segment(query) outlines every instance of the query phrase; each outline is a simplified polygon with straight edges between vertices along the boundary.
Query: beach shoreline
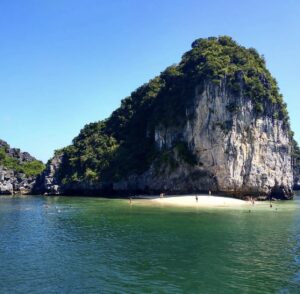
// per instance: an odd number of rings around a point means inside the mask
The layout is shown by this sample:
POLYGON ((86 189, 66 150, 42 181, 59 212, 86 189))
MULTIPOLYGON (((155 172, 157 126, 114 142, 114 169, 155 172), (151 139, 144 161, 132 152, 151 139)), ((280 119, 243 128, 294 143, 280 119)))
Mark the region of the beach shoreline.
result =
POLYGON ((251 202, 235 198, 209 195, 182 195, 178 196, 174 195, 169 195, 163 197, 155 196, 143 197, 138 199, 138 203, 151 204, 168 206, 197 207, 224 207, 249 206, 253 206, 251 202))

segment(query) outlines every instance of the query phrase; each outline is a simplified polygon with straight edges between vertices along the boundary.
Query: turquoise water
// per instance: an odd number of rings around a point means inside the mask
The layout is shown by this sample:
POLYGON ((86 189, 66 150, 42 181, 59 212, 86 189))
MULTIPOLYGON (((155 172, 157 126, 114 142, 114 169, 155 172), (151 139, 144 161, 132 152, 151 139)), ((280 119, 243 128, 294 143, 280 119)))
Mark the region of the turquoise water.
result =
POLYGON ((254 207, 249 214, 246 208, 226 209, 203 209, 156 207, 146 206, 134 203, 131 207, 126 200, 110 200, 98 198, 68 197, 0 197, 0 293, 241 293, 300 293, 300 194, 296 200, 275 204, 272 209, 266 204, 254 207))

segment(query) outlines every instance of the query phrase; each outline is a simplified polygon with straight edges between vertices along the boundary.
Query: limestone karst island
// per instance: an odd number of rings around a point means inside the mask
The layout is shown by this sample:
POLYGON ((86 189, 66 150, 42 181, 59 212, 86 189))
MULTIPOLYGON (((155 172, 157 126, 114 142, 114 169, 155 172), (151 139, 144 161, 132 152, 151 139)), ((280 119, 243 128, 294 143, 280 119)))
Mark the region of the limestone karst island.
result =
POLYGON ((230 294, 300 294, 300 126, 299 122, 300 64, 300 1, 175 0, 118 0, 0 1, 0 91, 1 95, 0 136, 0 294, 230 294))
POLYGON ((274 78, 266 67, 265 59, 253 48, 245 48, 228 36, 195 39, 189 52, 184 53, 178 64, 170 65, 158 75, 123 99, 120 106, 107 119, 86 125, 73 140, 71 145, 56 151, 54 156, 45 165, 27 153, 10 147, 6 142, 0 140, 0 194, 84 195, 113 196, 180 194, 210 193, 238 198, 252 197, 262 199, 293 199, 293 189, 299 188, 300 158, 300 151, 293 137, 286 105, 274 78))

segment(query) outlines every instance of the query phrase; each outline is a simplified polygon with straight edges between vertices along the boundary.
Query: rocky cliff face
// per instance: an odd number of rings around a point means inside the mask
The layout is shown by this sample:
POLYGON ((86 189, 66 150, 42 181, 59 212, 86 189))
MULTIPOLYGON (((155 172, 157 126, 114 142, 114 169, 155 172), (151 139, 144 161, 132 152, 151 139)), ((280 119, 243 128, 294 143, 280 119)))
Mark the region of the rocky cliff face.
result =
POLYGON ((43 164, 37 160, 27 152, 21 152, 20 149, 12 148, 4 141, 0 139, 0 195, 26 194, 30 193, 35 183, 36 174, 40 172, 43 164))
POLYGON ((156 193, 163 192, 180 194, 211 191, 243 198, 249 195, 287 199, 291 198, 294 178, 292 163, 292 138, 286 108, 275 81, 265 66, 265 62, 254 49, 241 47, 229 37, 198 39, 192 45, 192 50, 184 54, 182 60, 178 65, 168 68, 157 77, 131 94, 107 120, 86 126, 74 140, 72 145, 63 149, 50 161, 46 170, 37 183, 37 191, 52 194, 101 194, 156 193))
POLYGON ((49 160, 44 171, 39 175, 37 177, 33 187, 32 188, 32 193, 36 194, 53 195, 59 195, 61 192, 60 186, 60 182, 58 179, 58 174, 60 163, 61 165, 62 156, 58 155, 49 160))
POLYGON ((297 165, 294 169, 294 185, 293 189, 296 190, 300 190, 300 167, 298 166, 297 165))
POLYGON ((293 149, 292 156, 293 167, 294 181, 294 190, 300 190, 300 149, 296 140, 293 140, 292 149, 293 149))
POLYGON ((23 173, 16 172, 10 169, 4 168, 5 167, 0 167, 0 195, 26 194, 30 193, 35 183, 35 177, 34 176, 30 177, 27 176, 23 173))
POLYGON ((183 163, 174 149, 175 153, 171 155, 178 166, 172 169, 167 166, 163 165, 160 172, 155 171, 155 162, 143 176, 133 176, 128 180, 113 184, 115 190, 138 190, 169 191, 175 193, 203 191, 210 190, 224 194, 235 195, 241 197, 247 195, 265 196, 270 195, 281 198, 288 198, 292 196, 293 173, 291 161, 291 153, 290 138, 281 121, 267 116, 258 118, 254 113, 252 101, 241 95, 238 100, 227 91, 224 85, 206 84, 204 91, 199 94, 196 87, 194 101, 194 114, 192 119, 187 118, 186 123, 183 127, 170 129, 160 126, 156 126, 155 137, 156 146, 160 150, 172 150, 178 141, 187 143, 188 149, 194 156, 196 160, 195 166, 183 163), (233 102, 240 111, 230 111, 229 107, 233 102))

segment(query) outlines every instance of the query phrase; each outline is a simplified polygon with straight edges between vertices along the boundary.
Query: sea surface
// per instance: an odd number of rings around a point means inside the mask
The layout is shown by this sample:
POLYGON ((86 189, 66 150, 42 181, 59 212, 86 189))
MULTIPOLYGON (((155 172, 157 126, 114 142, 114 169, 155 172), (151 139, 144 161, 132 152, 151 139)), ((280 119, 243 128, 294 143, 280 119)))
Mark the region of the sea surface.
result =
POLYGON ((78 197, 44 197, 40 196, 12 197, 0 196, 0 293, 159 293, 300 293, 300 193, 293 201, 276 202, 271 209, 267 203, 250 207, 203 209, 144 205, 134 199, 132 205, 126 200, 78 197))

